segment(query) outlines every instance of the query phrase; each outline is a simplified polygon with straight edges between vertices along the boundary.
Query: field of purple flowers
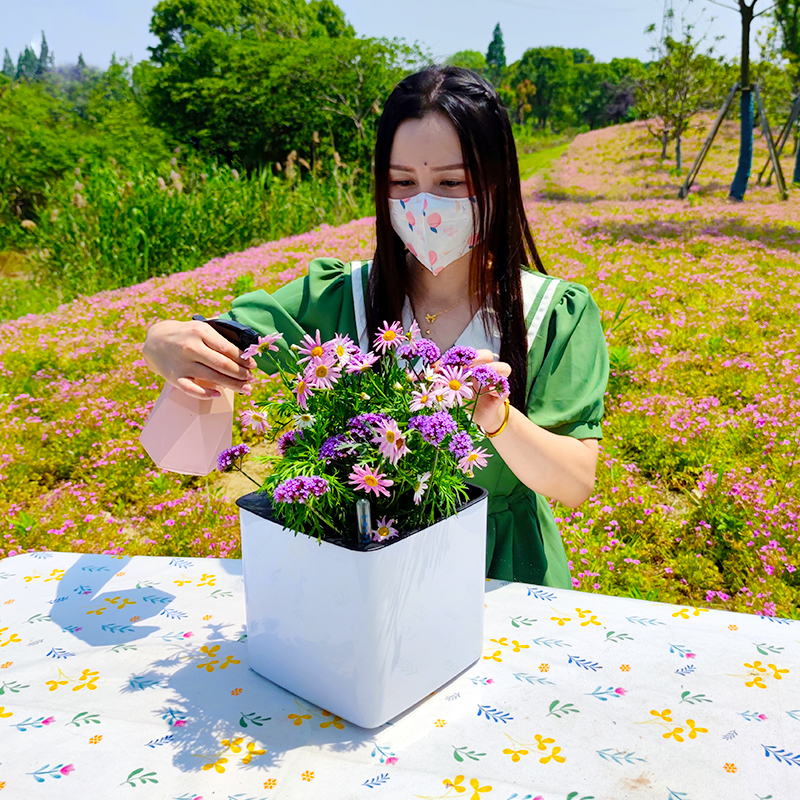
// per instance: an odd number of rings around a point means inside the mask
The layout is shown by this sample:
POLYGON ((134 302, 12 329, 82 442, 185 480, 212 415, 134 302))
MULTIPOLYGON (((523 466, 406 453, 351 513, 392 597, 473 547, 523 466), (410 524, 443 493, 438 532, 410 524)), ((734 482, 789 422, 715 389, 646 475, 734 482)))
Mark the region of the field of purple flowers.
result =
MULTIPOLYGON (((726 205, 720 182, 735 169, 717 154, 689 203, 674 199, 679 181, 659 166, 657 144, 636 124, 579 135, 546 180, 530 184, 528 211, 549 272, 588 285, 607 320, 612 372, 607 398, 607 421, 595 494, 580 510, 555 509, 573 567, 574 585, 580 589, 785 616, 800 615, 798 524, 800 514, 800 206, 796 187, 788 203, 778 202, 774 190, 756 190, 744 205, 726 205)), ((35 548, 138 554, 238 556, 238 515, 219 475, 201 479, 158 473, 143 454, 137 436, 158 394, 159 384, 145 368, 139 351, 147 326, 157 318, 215 314, 253 284, 269 289, 299 274, 313 256, 369 257, 372 240, 371 218, 323 229, 212 260, 201 269, 78 300, 47 315, 0 324, 0 411, 7 422, 0 450, 0 518, 5 519, 0 557, 35 548)))

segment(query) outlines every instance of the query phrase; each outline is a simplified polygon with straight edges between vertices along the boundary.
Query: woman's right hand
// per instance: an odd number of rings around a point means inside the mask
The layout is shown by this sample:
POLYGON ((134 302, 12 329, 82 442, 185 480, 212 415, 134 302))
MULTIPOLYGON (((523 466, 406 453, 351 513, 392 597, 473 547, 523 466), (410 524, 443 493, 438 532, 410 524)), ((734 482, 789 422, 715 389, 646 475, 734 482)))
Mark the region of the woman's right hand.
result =
POLYGON ((183 321, 167 320, 153 324, 147 333, 143 348, 144 361, 149 368, 173 386, 198 399, 208 399, 219 396, 221 388, 228 388, 240 393, 248 394, 254 377, 252 372, 258 367, 252 358, 245 360, 241 359, 241 351, 206 323, 199 321, 183 321))

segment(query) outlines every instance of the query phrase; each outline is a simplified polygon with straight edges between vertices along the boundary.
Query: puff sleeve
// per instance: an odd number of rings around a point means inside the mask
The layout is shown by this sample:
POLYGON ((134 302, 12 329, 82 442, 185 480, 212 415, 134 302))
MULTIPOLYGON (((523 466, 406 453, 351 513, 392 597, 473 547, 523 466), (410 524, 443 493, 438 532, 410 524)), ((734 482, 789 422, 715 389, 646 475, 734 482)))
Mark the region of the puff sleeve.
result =
POLYGON ((564 288, 553 300, 553 307, 546 324, 539 333, 529 355, 529 387, 527 409, 529 418, 538 425, 558 434, 568 435, 579 439, 602 438, 601 422, 604 411, 603 399, 607 385, 609 367, 608 354, 598 308, 586 288, 577 284, 565 283, 564 288))

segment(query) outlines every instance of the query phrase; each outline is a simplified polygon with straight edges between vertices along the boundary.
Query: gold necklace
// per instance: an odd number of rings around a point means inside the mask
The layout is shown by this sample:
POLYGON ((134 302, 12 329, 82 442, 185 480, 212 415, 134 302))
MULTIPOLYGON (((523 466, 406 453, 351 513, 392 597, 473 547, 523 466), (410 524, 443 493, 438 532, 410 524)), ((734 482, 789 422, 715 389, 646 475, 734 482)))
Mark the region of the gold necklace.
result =
MULTIPOLYGON (((459 305, 467 299, 468 295, 466 295, 449 307, 435 314, 424 313, 424 315, 428 325, 432 325, 438 317, 446 313, 459 305)), ((429 327, 425 332, 428 337, 431 332, 429 327)))

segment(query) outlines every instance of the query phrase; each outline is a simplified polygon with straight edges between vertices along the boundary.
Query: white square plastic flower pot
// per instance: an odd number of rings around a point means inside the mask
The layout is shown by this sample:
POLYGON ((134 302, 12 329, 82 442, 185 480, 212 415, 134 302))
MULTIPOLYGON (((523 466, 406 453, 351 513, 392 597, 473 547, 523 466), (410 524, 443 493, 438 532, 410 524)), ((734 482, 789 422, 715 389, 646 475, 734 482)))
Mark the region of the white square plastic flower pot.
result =
POLYGON ((256 672, 298 696, 365 729, 378 727, 410 708, 476 662, 482 651, 484 607, 487 497, 485 490, 470 486, 471 498, 456 514, 408 536, 369 550, 356 550, 293 532, 266 517, 271 512, 267 495, 255 493, 239 498, 249 665, 256 672))

